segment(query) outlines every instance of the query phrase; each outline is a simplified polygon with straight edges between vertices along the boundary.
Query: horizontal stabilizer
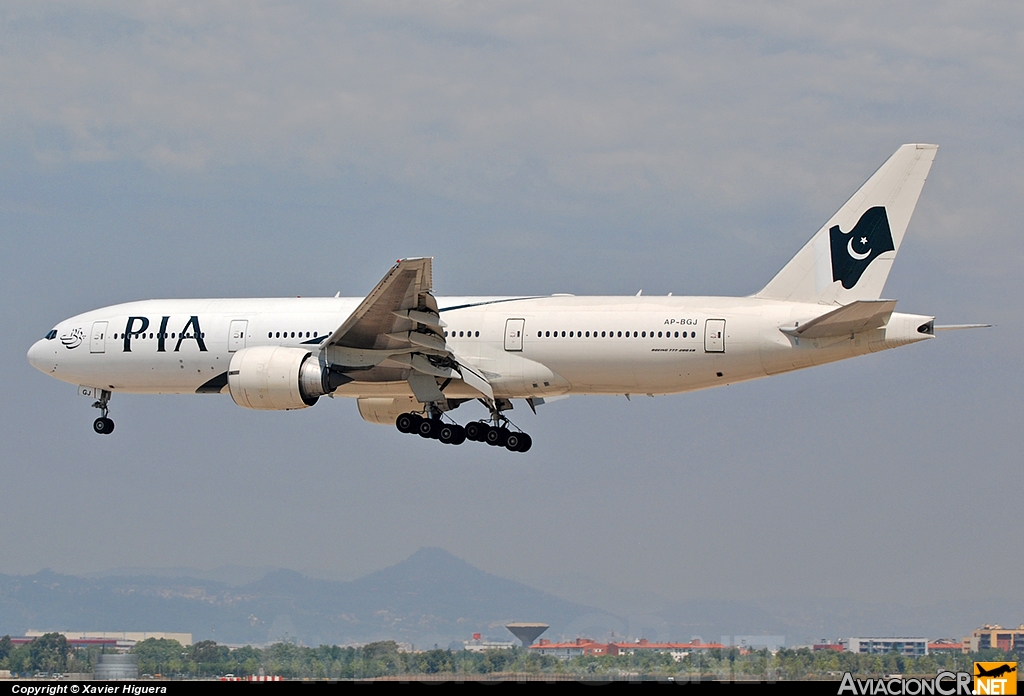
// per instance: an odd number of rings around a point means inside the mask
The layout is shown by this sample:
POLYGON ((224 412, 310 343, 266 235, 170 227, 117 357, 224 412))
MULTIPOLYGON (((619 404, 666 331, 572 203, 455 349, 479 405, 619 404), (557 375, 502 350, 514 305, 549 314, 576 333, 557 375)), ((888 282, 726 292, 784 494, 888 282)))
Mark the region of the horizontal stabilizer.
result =
POLYGON ((857 301, 811 320, 802 325, 779 328, 782 332, 793 337, 810 338, 817 338, 848 335, 881 328, 886 325, 896 306, 896 300, 871 300, 867 301, 857 301))

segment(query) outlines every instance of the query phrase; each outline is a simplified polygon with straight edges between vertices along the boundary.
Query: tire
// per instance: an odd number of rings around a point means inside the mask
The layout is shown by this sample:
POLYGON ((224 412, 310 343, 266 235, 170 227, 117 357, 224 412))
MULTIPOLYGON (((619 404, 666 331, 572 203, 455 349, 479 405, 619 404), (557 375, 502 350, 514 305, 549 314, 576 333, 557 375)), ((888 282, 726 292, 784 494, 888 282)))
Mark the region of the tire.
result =
POLYGON ((457 436, 456 425, 442 424, 438 430, 438 440, 445 444, 454 444, 454 441, 457 436))
POLYGON ((432 419, 422 419, 418 426, 417 431, 420 436, 427 439, 438 439, 442 423, 432 419))
POLYGON ((413 414, 409 413, 405 413, 398 416, 396 420, 396 427, 400 432, 408 434, 414 431, 416 424, 413 414))
POLYGON ((480 422, 469 422, 465 428, 465 436, 468 440, 481 442, 486 440, 486 432, 489 427, 487 424, 480 422))
POLYGON ((526 433, 520 433, 520 444, 517 451, 523 453, 527 452, 532 446, 532 438, 526 433))
POLYGON ((518 451, 522 443, 521 433, 512 432, 506 437, 505 447, 510 451, 514 452, 518 451))
POLYGON ((487 432, 486 439, 487 444, 494 446, 505 446, 508 437, 510 432, 507 428, 503 427, 492 428, 487 432))
POLYGON ((94 430, 97 434, 108 434, 114 430, 114 424, 111 419, 104 417, 96 419, 93 424, 94 430))
POLYGON ((452 440, 451 444, 456 445, 460 445, 464 443, 467 439, 466 430, 464 427, 456 425, 456 438, 452 440))

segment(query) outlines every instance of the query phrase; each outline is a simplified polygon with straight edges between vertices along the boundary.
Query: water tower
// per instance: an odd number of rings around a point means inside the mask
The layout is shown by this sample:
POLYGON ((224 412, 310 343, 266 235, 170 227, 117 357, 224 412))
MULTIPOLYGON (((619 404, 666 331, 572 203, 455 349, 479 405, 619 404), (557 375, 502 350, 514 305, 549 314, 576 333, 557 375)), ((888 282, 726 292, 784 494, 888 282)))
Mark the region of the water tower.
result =
POLYGON ((522 641, 522 647, 527 648, 545 631, 549 628, 549 625, 542 623, 517 622, 506 625, 506 628, 518 639, 522 641))

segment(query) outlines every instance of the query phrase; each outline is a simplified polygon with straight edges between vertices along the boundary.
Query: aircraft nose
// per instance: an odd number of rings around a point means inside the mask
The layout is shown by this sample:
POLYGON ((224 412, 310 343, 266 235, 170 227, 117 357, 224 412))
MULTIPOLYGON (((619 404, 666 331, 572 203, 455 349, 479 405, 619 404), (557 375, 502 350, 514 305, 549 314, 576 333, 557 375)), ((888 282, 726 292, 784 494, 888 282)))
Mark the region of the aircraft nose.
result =
POLYGON ((46 372, 46 368, 44 367, 45 355, 48 351, 47 341, 44 338, 35 342, 29 350, 27 354, 28 360, 32 366, 41 371, 46 372))

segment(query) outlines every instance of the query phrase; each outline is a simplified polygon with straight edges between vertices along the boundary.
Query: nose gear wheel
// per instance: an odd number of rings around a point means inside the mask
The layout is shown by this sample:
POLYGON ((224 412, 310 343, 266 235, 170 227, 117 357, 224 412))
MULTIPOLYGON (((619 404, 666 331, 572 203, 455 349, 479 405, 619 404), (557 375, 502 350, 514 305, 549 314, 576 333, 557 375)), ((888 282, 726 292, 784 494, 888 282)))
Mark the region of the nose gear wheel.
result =
POLYGON ((114 423, 108 416, 108 406, 111 396, 111 392, 107 390, 100 390, 100 395, 98 400, 91 405, 94 408, 100 409, 102 415, 94 421, 93 426, 94 431, 98 434, 110 434, 114 429, 114 423))

